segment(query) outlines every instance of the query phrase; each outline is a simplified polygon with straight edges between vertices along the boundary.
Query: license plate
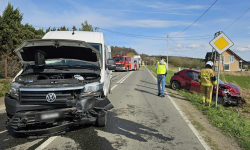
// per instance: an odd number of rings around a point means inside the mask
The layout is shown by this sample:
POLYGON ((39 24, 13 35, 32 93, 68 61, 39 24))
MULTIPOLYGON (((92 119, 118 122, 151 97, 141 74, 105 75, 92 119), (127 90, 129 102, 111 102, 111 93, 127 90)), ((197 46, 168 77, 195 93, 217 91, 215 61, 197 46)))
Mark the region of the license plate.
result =
POLYGON ((58 118, 59 117, 59 113, 52 113, 48 114, 42 114, 41 117, 42 120, 51 119, 58 118))

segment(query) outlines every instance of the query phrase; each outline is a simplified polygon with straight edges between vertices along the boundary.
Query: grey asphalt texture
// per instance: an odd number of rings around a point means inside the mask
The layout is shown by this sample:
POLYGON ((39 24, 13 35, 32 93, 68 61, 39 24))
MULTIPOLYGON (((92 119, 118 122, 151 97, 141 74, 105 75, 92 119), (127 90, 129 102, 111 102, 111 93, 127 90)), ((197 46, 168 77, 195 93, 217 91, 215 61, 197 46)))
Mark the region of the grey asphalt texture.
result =
MULTIPOLYGON (((200 150, 204 148, 200 142, 176 109, 168 97, 161 98, 156 95, 158 94, 156 81, 147 69, 144 71, 129 71, 133 72, 124 82, 117 84, 120 79, 128 74, 130 72, 113 72, 112 87, 117 85, 109 96, 109 98, 115 108, 107 113, 108 118, 106 127, 99 128, 92 125, 88 125, 83 127, 73 129, 66 134, 62 136, 57 137, 54 141, 47 145, 45 149, 63 149, 102 150, 124 149, 125 150, 145 150, 154 149, 164 150, 171 149, 186 150, 195 149, 200 150)), ((33 140, 29 140, 25 138, 17 138, 13 137, 13 133, 5 132, 0 133, 0 149, 36 149, 49 138, 44 138, 33 140)), ((6 114, 1 112, 0 117, 0 132, 6 130, 5 126, 6 114)))

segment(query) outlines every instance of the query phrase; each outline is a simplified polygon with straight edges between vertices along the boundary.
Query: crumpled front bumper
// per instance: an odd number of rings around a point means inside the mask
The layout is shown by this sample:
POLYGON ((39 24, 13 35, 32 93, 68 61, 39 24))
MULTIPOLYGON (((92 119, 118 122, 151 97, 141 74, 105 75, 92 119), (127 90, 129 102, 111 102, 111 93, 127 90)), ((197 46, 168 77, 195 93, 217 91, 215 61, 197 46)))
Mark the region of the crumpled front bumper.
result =
POLYGON ((100 111, 113 109, 113 106, 107 98, 100 98, 90 97, 81 99, 77 101, 75 107, 65 108, 56 108, 56 106, 46 105, 21 105, 17 100, 13 99, 6 93, 5 100, 6 110, 8 118, 6 122, 6 127, 16 133, 20 133, 30 135, 48 135, 61 132, 66 131, 72 127, 87 124, 95 123, 99 110, 100 111), (51 117, 44 117, 49 116, 51 117))

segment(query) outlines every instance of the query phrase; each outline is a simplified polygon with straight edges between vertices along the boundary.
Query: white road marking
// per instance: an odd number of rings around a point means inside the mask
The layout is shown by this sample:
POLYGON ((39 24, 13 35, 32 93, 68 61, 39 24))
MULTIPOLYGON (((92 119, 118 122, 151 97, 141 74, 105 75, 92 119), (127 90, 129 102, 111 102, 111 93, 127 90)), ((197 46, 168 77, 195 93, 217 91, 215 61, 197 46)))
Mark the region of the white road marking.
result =
POLYGON ((3 130, 5 131, 0 131, 0 135, 1 134, 7 131, 8 130, 3 130))
POLYGON ((52 140, 54 140, 59 136, 55 136, 51 137, 38 147, 34 150, 42 150, 52 142, 54 141, 52 140))
MULTIPOLYGON (((165 90, 165 93, 173 104, 182 117, 186 122, 193 132, 198 139, 206 150, 211 150, 210 148, 204 140, 200 135, 193 125, 191 123, 184 115, 182 111, 181 111, 177 105, 168 94, 165 90)), ((156 80, 155 76, 151 73, 152 72, 148 70, 148 68, 146 68, 148 71, 157 82, 157 78, 156 80)))
MULTIPOLYGON (((52 142, 54 141, 52 140, 54 140, 59 136, 55 136, 51 137, 48 139, 37 148, 34 150, 42 150, 46 147, 52 142)), ((128 76, 132 74, 134 72, 131 72, 129 73, 116 83, 121 83, 125 81, 128 77, 128 76)), ((111 91, 116 87, 118 86, 116 85, 114 85, 111 89, 111 91)), ((0 133, 1 135, 1 131, 0 133)))
POLYGON ((134 72, 130 72, 128 75, 119 82, 116 83, 122 83, 134 72))
POLYGON ((126 75, 121 79, 116 83, 122 83, 129 75, 133 73, 134 72, 131 72, 126 75))
POLYGON ((111 89, 111 92, 116 86, 118 85, 114 85, 111 89))

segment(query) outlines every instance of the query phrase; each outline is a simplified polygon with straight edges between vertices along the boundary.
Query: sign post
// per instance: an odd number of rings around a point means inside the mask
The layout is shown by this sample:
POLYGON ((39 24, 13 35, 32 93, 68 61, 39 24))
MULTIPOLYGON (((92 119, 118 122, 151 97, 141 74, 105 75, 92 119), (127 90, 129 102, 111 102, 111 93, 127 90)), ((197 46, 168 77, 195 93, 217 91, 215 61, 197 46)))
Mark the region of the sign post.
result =
POLYGON ((216 104, 215 104, 217 108, 218 94, 219 84, 220 78, 219 80, 220 72, 221 58, 221 54, 225 51, 227 50, 235 44, 222 32, 218 35, 218 36, 211 41, 210 40, 210 45, 216 50, 219 55, 218 70, 217 80, 216 95, 216 104))

